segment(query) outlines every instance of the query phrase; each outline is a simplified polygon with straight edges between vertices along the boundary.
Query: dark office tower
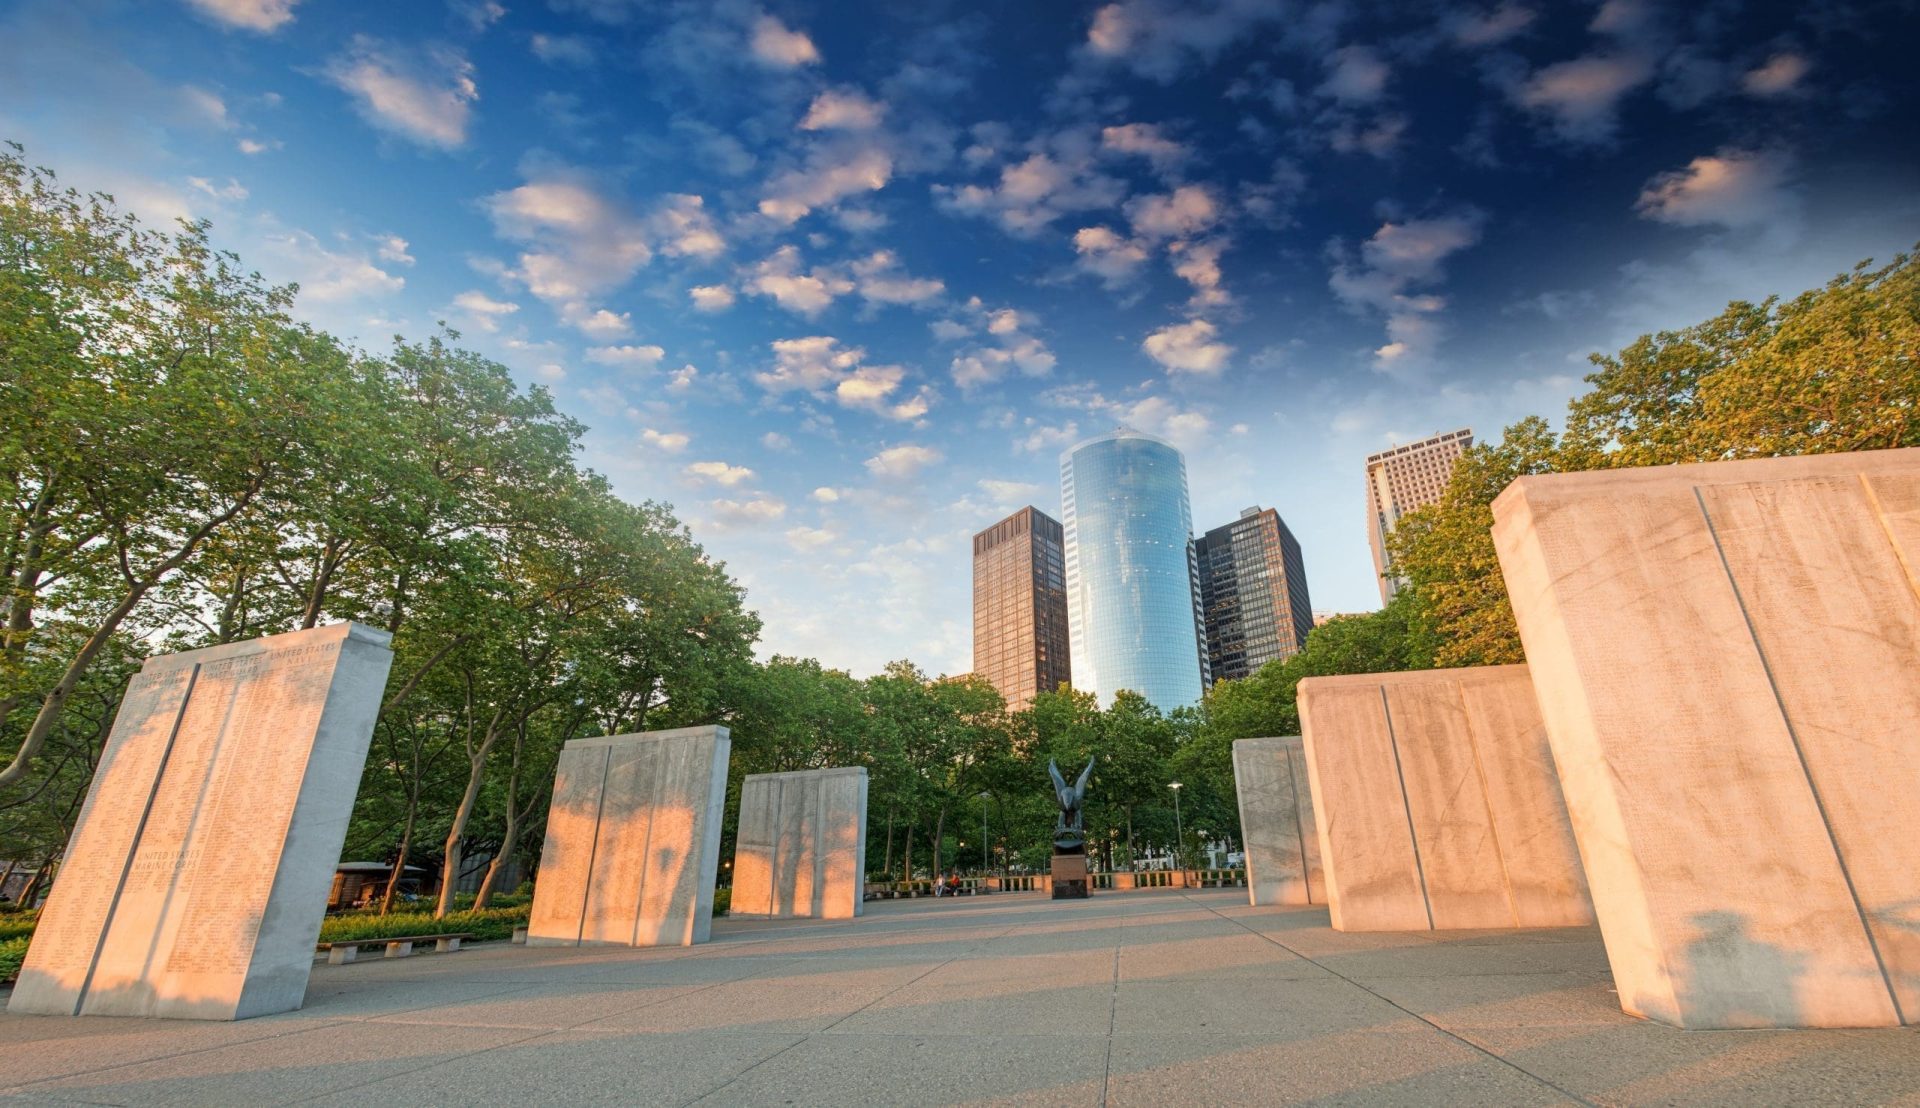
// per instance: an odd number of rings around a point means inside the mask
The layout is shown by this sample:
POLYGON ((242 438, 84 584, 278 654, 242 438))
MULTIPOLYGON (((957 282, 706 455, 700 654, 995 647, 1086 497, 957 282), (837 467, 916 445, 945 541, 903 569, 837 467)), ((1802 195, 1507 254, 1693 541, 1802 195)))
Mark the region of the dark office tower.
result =
POLYGON ((1246 508, 1237 521, 1209 531, 1195 543, 1208 655, 1214 680, 1240 679, 1250 675, 1267 662, 1297 654, 1314 624, 1300 546, 1274 509, 1246 508))
POLYGON ((973 536, 973 581, 974 594, 973 671, 989 680, 1003 695, 1011 711, 1026 707, 1038 691, 1051 691, 1070 680, 1069 637, 1062 525, 1030 505, 973 536))

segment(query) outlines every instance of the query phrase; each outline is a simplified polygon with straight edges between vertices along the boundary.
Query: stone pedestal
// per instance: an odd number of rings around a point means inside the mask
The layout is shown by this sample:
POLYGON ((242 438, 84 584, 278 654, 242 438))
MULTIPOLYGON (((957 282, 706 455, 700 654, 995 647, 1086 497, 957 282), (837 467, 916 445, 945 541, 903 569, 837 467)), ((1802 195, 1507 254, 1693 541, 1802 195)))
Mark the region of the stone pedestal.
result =
POLYGON ((745 776, 742 786, 730 909, 731 915, 767 918, 804 917, 846 920, 863 914, 868 778, 867 769, 855 767, 745 776))
POLYGON ((1052 857, 1050 891, 1052 899, 1086 899, 1089 895, 1088 867, 1084 851, 1068 852, 1057 850, 1052 857))
POLYGON ((1233 745, 1233 764, 1246 861, 1249 898, 1252 906, 1326 904, 1326 887, 1320 859, 1320 849, 1301 737, 1237 739, 1233 745))
POLYGON ((1341 930, 1408 930, 1569 926, 1593 922, 1585 881, 1525 665, 1303 679, 1298 698, 1332 923, 1341 930))
POLYGON ((701 727, 572 740, 561 750, 529 924, 529 945, 689 945, 709 938, 731 740, 725 727, 701 727))
POLYGON ((1563 782, 1622 1004, 1627 1011, 1689 1028, 1882 1026, 1920 1021, 1920 578, 1920 449, 1607 471, 1520 479, 1496 500, 1494 537, 1563 782))
POLYGON ((302 1004, 320 926, 391 662, 387 633, 343 624, 149 659, 128 686, 60 871, 8 1006, 12 1013, 138 1016, 231 1020, 297 1009, 302 1004))

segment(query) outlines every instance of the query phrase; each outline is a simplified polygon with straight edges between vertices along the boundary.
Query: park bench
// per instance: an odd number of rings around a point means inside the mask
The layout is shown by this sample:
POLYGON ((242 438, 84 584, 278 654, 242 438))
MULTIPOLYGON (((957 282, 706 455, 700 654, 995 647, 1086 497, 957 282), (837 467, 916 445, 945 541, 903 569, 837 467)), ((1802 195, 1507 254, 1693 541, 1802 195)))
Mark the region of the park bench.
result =
POLYGON ((470 933, 373 938, 319 943, 316 949, 327 954, 329 964, 338 965, 355 961, 361 949, 380 946, 385 946, 384 958, 396 958, 412 956, 415 943, 434 942, 436 952, 451 952, 460 950, 462 941, 475 937, 470 933))

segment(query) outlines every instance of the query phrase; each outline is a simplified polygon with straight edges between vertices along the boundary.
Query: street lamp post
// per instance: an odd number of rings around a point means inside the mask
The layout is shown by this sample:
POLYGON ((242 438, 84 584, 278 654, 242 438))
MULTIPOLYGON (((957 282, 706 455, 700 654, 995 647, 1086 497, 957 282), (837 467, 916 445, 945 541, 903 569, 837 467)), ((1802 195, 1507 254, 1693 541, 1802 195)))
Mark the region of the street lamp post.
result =
POLYGON ((1184 839, 1181 821, 1179 796, 1182 783, 1176 781, 1170 783, 1169 787, 1173 792, 1176 810, 1176 837, 1174 863, 1184 871, 1184 864, 1179 852, 1184 845, 1184 839))

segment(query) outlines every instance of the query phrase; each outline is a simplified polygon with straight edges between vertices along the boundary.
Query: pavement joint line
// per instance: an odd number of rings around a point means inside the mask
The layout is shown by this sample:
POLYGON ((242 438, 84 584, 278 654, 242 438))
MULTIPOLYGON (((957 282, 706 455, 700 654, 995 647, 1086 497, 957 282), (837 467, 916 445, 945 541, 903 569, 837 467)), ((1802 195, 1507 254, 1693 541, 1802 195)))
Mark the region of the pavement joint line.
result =
POLYGON ((967 951, 958 953, 909 980, 877 996, 824 1027, 805 1033, 793 1043, 744 1068, 719 1085, 684 1103, 680 1108, 688 1108, 718 1094, 754 1070, 782 1055, 812 1040, 815 1036, 829 1034, 836 1027, 878 1003, 909 988, 961 958, 965 953, 1017 931, 1021 925, 1013 924, 999 934, 982 939, 967 951))
POLYGON ((1114 1035, 1117 1016, 1117 1002, 1120 980, 1120 962, 1122 943, 1117 943, 1114 949, 1112 982, 1110 995, 1109 1025, 1105 1038, 1106 1045, 1100 1104, 1101 1108, 1106 1108, 1109 1095, 1114 1035))
MULTIPOLYGON (((1451 1039, 1557 1092, 1575 1102, 1593 1108, 1598 1108, 1597 1103, 1579 1095, 1553 1081, 1530 1071, 1507 1058, 1399 1003, 1361 982, 1323 964, 1317 959, 1296 950, 1267 933, 1259 931, 1238 920, 1233 920, 1238 925, 1296 956, 1305 960, 1387 1004, 1405 1013, 1451 1039)), ((1233 919, 1208 906, 1194 902, 1198 906, 1224 919, 1233 919)))
POLYGON ((37 1085, 110 1072, 114 1070, 149 1064, 158 1060, 193 1056, 240 1045, 249 1045, 336 1026, 353 1021, 340 1019, 301 1026, 289 1026, 285 1032, 195 1049, 174 1052, 134 1062, 124 1062, 9 1086, 0 1086, 0 1094, 29 1091, 37 1085))
POLYGON ((494 1051, 518 1046, 552 1033, 543 1029, 519 1038, 460 1053, 448 1058, 440 1059, 368 1080, 294 1099, 278 1101, 277 1105, 291 1105, 310 1102, 326 1097, 338 1097, 350 1092, 447 1065, 453 1064, 494 1051))

